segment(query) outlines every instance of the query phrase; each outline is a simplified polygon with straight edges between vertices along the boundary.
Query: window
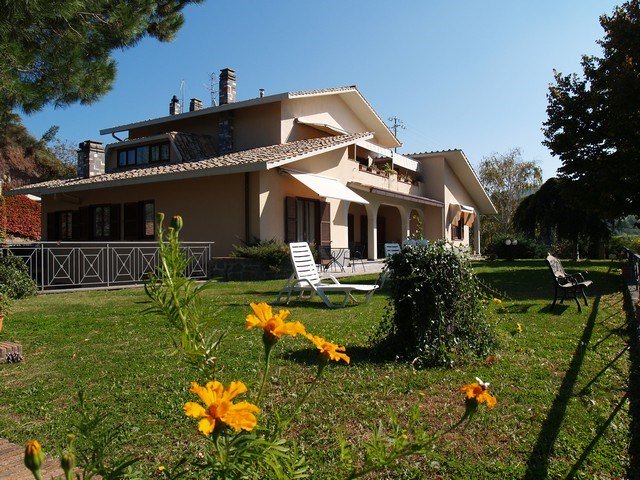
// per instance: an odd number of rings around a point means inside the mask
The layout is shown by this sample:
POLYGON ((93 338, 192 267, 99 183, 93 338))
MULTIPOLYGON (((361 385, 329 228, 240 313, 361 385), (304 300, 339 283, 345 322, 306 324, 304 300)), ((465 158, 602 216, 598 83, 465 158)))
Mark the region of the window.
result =
POLYGON ((170 144, 166 142, 161 144, 149 145, 145 145, 119 150, 117 153, 117 161, 118 167, 125 167, 137 165, 145 165, 151 162, 166 162, 170 160, 170 144))
POLYGON ((142 236, 145 238, 154 238, 155 234, 155 210, 153 201, 148 201, 146 202, 141 202, 142 229, 142 236))
POLYGON ((149 146, 147 145, 145 146, 141 146, 137 147, 136 152, 136 163, 139 164, 147 164, 149 161, 149 146))
POLYGON ((297 199, 296 203, 297 235, 296 241, 304 241, 310 243, 316 243, 316 214, 317 202, 313 200, 297 199))
POLYGON ((73 213, 70 211, 66 211, 64 212, 59 212, 59 224, 58 222, 59 233, 58 238, 61 240, 71 240, 73 237, 73 213))
POLYGON ((110 237, 111 233, 111 206, 96 206, 93 208, 92 229, 92 236, 96 239, 106 239, 110 237))
POLYGON ((452 224, 451 227, 451 234, 452 240, 464 240, 464 220, 461 215, 461 217, 456 224, 452 224))

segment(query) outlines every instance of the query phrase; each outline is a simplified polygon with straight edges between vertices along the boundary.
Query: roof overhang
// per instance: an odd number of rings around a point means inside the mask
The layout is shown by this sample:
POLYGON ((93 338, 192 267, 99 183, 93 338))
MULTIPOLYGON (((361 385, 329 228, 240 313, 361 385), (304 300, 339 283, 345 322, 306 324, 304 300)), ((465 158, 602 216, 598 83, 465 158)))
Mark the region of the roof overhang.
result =
POLYGON ((370 193, 400 200, 432 206, 442 208, 444 207, 444 203, 433 199, 416 195, 381 188, 356 182, 349 182, 348 185, 358 190, 365 191, 370 193))
POLYGON ((288 169, 282 169, 283 172, 289 175, 310 189, 317 193, 320 197, 337 199, 362 204, 368 204, 368 201, 349 188, 338 181, 337 179, 288 169))
POLYGON ((447 163, 463 185, 475 203, 480 214, 487 215, 493 215, 497 214, 497 210, 493 204, 489 196, 483 187, 473 168, 462 150, 450 150, 445 151, 411 154, 410 157, 418 160, 444 157, 447 163))

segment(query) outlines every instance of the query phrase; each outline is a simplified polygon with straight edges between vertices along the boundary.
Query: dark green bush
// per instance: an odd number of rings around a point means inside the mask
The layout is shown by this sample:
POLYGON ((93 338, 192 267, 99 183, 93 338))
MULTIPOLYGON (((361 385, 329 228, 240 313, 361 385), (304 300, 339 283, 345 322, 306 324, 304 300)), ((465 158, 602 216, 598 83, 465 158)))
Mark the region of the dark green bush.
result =
POLYGON ((548 252, 548 247, 543 244, 536 241, 520 235, 507 235, 501 234, 495 236, 492 241, 485 250, 486 254, 495 256, 502 259, 522 259, 545 258, 548 252), (508 238, 510 241, 517 240, 517 244, 506 245, 505 243, 508 238))
POLYGON ((494 333, 486 319, 483 301, 485 296, 466 256, 460 254, 447 247, 443 242, 434 242, 422 247, 404 247, 400 253, 389 258, 386 263, 390 276, 388 282, 391 288, 390 302, 386 314, 372 340, 375 350, 384 356, 405 359, 418 368, 433 366, 453 366, 457 360, 471 356, 484 357, 496 345, 494 333))
POLYGON ((13 299, 18 299, 34 295, 37 289, 37 284, 32 280, 27 266, 21 258, 11 255, 0 256, 0 291, 13 299))
POLYGON ((243 245, 233 245, 233 251, 230 256, 256 259, 262 263, 267 268, 273 271, 278 271, 284 268, 287 264, 289 260, 289 251, 288 246, 275 240, 261 240, 255 239, 254 241, 243 245))

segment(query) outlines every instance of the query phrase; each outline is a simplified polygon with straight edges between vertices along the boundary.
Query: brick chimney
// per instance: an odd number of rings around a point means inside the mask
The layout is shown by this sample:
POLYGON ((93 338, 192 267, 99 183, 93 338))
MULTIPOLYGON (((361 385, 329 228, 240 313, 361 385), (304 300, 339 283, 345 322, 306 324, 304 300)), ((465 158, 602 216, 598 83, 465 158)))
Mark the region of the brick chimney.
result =
POLYGON ((178 98, 175 94, 170 101, 169 110, 170 115, 176 115, 181 113, 181 106, 178 98))
POLYGON ((236 100, 236 75, 234 70, 229 68, 221 69, 219 80, 219 105, 222 105, 235 102, 236 100))
POLYGON ((203 104, 201 99, 196 98, 192 98, 190 101, 189 111, 193 111, 200 110, 203 108, 203 104))
POLYGON ((79 144, 77 166, 77 173, 79 177, 86 178, 105 173, 105 151, 102 142, 87 140, 79 144))

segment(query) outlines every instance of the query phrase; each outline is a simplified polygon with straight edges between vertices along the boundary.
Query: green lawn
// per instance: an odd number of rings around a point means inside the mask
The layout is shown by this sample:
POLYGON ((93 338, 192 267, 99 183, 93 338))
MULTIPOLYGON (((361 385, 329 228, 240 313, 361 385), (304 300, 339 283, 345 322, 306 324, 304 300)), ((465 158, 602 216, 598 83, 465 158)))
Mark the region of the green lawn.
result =
MULTIPOLYGON (((504 302, 486 306, 496 325, 501 345, 491 366, 482 360, 456 368, 415 371, 404 363, 377 362, 366 341, 378 324, 387 301, 384 292, 367 304, 331 311, 318 302, 291 303, 292 319, 302 321, 310 331, 345 345, 352 358, 351 366, 331 365, 291 433, 303 446, 313 465, 313 478, 332 478, 339 455, 334 435, 339 428, 356 444, 392 409, 399 413, 412 404, 420 405, 425 423, 437 429, 449 426, 459 419, 464 410, 460 386, 477 376, 490 383, 499 402, 493 412, 484 409, 468 430, 447 435, 435 460, 409 459, 398 472, 374 478, 556 478, 575 473, 578 478, 622 478, 628 465, 629 424, 628 401, 607 421, 627 390, 629 363, 621 281, 609 262, 580 262, 579 270, 588 270, 595 284, 589 293, 590 306, 579 315, 572 300, 552 313, 548 311, 552 289, 548 271, 542 261, 476 263, 476 271, 504 302), (522 324, 523 334, 515 334, 517 321, 522 324)), ((193 421, 183 416, 182 405, 191 398, 187 388, 194 376, 173 357, 168 328, 162 319, 142 314, 146 297, 141 289, 53 294, 19 301, 0 339, 21 341, 26 359, 21 365, 0 365, 0 437, 20 443, 37 436, 51 453, 66 435, 67 414, 75 405, 75 393, 80 386, 87 390, 92 401, 107 413, 125 424, 131 436, 129 447, 152 467, 177 456, 186 445, 201 441, 193 421)), ((273 301, 283 281, 218 283, 206 295, 214 324, 230 332, 221 351, 222 381, 241 380, 256 389, 262 351, 260 334, 243 328, 249 301, 273 301)), ((315 371, 312 352, 302 340, 288 339, 277 345, 268 408, 289 408, 315 371)))

